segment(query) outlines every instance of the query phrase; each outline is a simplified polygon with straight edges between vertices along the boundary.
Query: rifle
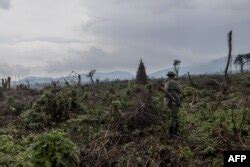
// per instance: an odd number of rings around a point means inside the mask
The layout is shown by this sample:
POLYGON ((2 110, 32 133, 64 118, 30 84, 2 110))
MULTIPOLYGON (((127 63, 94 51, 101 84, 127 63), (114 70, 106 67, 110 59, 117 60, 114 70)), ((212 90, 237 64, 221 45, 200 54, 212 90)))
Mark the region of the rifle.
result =
POLYGON ((165 97, 169 99, 171 102, 176 103, 174 104, 180 107, 181 105, 179 101, 177 100, 176 99, 170 92, 166 92, 162 87, 159 87, 159 91, 164 92, 165 93, 165 97))
POLYGON ((165 97, 167 97, 170 101, 174 103, 178 106, 181 106, 180 102, 177 100, 176 99, 170 92, 165 92, 165 97))

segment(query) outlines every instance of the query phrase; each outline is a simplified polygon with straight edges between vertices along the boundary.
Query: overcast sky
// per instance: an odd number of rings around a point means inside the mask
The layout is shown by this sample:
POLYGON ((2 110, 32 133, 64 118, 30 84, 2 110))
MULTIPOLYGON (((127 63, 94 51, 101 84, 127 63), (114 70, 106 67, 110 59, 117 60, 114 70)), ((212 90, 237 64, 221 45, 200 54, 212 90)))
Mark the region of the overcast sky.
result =
POLYGON ((95 68, 98 71, 104 71, 123 70, 135 73, 140 58, 142 58, 146 66, 148 72, 152 72, 162 69, 170 67, 175 59, 180 59, 184 65, 209 61, 227 55, 226 35, 232 28, 233 32, 233 54, 250 52, 250 0, 0 0, 0 76, 12 75, 26 76, 30 75, 49 76, 56 76, 69 74, 73 70, 79 72, 85 72, 95 68))

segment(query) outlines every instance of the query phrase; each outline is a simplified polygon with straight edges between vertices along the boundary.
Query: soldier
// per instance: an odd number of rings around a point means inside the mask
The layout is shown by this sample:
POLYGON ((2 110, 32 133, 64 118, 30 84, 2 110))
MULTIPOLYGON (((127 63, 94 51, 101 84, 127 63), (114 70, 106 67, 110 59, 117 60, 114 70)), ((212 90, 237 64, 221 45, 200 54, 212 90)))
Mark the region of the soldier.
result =
POLYGON ((170 71, 167 75, 169 79, 168 80, 164 85, 165 94, 164 103, 171 109, 170 118, 171 116, 169 131, 169 135, 172 136, 179 136, 179 127, 178 116, 179 108, 181 105, 181 101, 180 97, 181 91, 181 87, 175 80, 175 76, 176 74, 174 72, 170 71))

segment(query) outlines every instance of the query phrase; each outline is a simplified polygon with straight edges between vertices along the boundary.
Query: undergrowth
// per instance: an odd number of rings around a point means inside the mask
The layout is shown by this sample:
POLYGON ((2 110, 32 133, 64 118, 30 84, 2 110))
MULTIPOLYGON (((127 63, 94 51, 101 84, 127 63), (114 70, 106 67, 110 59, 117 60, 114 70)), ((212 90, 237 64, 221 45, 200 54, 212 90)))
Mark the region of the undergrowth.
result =
POLYGON ((116 81, 108 83, 100 83, 93 85, 57 87, 49 87, 39 91, 22 90, 18 92, 0 90, 0 162, 0 166, 123 166, 169 166, 173 165, 188 166, 221 166, 223 162, 223 151, 228 150, 250 150, 250 140, 249 131, 250 127, 249 93, 249 73, 245 74, 232 76, 230 85, 224 83, 222 76, 199 76, 192 78, 195 85, 191 85, 186 78, 179 78, 182 86, 182 97, 183 103, 179 115, 181 138, 177 139, 169 138, 168 133, 170 111, 168 107, 164 106, 163 100, 164 94, 158 90, 164 80, 150 80, 146 86, 138 85, 132 81, 116 81))

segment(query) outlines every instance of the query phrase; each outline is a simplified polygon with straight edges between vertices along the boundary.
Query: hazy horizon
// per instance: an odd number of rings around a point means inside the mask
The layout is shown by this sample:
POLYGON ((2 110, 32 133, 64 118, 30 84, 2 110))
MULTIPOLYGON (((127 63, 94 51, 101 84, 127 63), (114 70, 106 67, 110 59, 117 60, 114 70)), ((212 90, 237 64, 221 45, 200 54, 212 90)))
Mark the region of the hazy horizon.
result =
POLYGON ((95 69, 100 72, 121 71, 126 71, 131 73, 135 73, 140 59, 142 58, 149 73, 164 69, 171 67, 174 59, 180 59, 183 66, 205 62, 224 57, 228 55, 227 38, 227 33, 233 29, 233 55, 250 52, 250 35, 249 31, 250 27, 250 0, 212 0, 208 1, 200 0, 161 0, 157 1, 147 0, 104 0, 106 1, 91 0, 0 0, 0 77, 7 76, 46 76, 51 77, 67 75, 72 71, 80 73, 85 73, 92 69, 95 69))

